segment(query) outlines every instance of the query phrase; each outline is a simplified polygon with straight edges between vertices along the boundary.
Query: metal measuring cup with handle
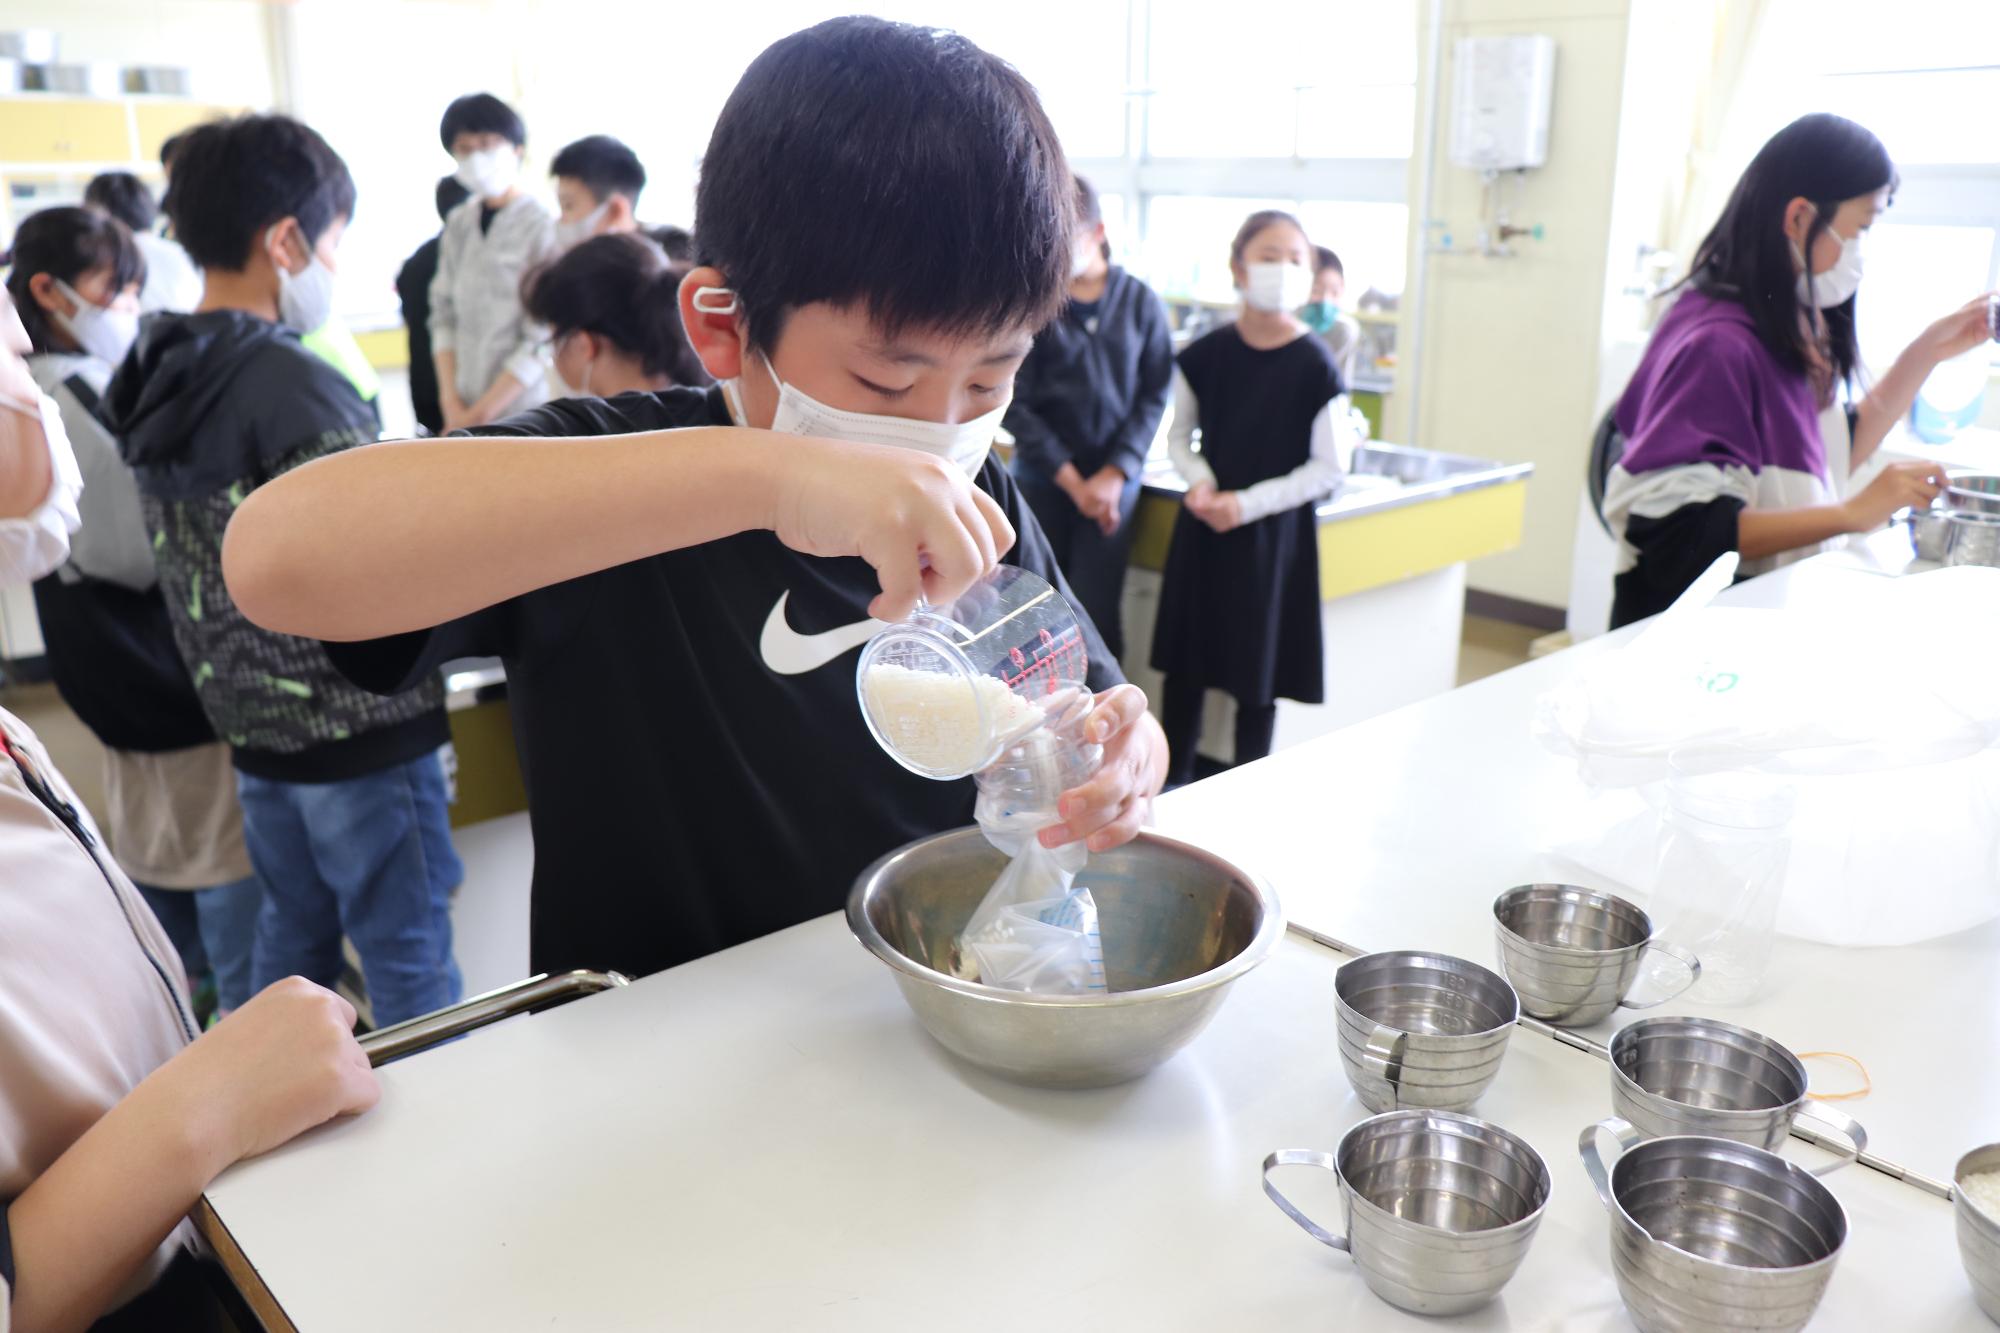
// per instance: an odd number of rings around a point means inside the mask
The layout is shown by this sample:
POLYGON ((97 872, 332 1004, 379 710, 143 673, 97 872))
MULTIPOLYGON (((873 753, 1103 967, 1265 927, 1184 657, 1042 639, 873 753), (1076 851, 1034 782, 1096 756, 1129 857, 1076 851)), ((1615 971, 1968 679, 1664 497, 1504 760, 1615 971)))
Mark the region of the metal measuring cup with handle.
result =
POLYGON ((1648 1139, 1634 1125, 1613 1117, 1585 1128, 1578 1143, 1583 1164, 1610 1217, 1614 1276, 1626 1308, 1642 1333, 1683 1333, 1690 1329, 1753 1329, 1765 1333, 1792 1333, 1807 1324, 1821 1299, 1847 1235, 1847 1220, 1839 1202, 1815 1176, 1772 1152, 1728 1139, 1686 1135, 1648 1139), (1600 1153, 1599 1135, 1614 1134, 1622 1152, 1608 1168, 1600 1153))
POLYGON ((1807 1095, 1807 1074, 1799 1058, 1782 1045, 1752 1030, 1699 1017, 1664 1017, 1641 1020, 1619 1030, 1608 1047, 1614 1113, 1647 1136, 1704 1135, 1734 1140, 1774 1152, 1785 1142, 1796 1119, 1805 1118, 1820 1124, 1847 1140, 1852 1151, 1810 1172, 1820 1176, 1856 1160, 1869 1142, 1864 1127, 1851 1116, 1807 1095))
POLYGON ((1315 1240, 1350 1255, 1371 1291, 1397 1308, 1424 1315, 1457 1315, 1488 1303, 1512 1277, 1526 1254, 1552 1191, 1551 1175, 1543 1158, 1523 1140, 1488 1122, 1442 1110, 1403 1110, 1370 1117, 1347 1131, 1334 1153, 1292 1148, 1271 1153, 1263 1163, 1263 1188, 1272 1201, 1315 1240), (1334 1172, 1339 1183, 1348 1234, 1336 1235, 1314 1222, 1284 1196, 1271 1180, 1271 1171, 1284 1166, 1310 1166, 1334 1172))
POLYGON ((1520 1012, 1515 991, 1501 976, 1477 964, 1447 955, 1418 951, 1388 951, 1364 955, 1340 966, 1335 981, 1339 1051, 1346 1074, 1359 1100, 1373 1113, 1414 1107, 1467 1111, 1496 1077, 1520 1012))
POLYGON ((1679 996, 1699 980, 1702 963, 1689 951, 1656 938, 1650 916, 1634 904, 1609 892, 1565 884, 1528 884, 1507 890, 1494 901, 1493 910, 1501 970, 1518 993, 1524 1014, 1564 1028, 1590 1026, 1606 1019, 1618 1008, 1649 1009, 1679 996), (1686 980, 1669 993, 1642 1002, 1627 998, 1645 959, 1654 952, 1671 956, 1686 970, 1686 980))

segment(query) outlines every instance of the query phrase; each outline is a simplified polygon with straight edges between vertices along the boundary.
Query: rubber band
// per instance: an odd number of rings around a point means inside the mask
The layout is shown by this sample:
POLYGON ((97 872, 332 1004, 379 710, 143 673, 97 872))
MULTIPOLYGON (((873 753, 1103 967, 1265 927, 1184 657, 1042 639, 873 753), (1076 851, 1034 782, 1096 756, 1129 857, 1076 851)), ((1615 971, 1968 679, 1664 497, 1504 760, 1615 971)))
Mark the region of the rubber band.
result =
POLYGON ((1798 1059, 1804 1061, 1821 1058, 1841 1061, 1851 1065, 1859 1072, 1863 1085, 1856 1090, 1835 1093, 1811 1092, 1812 1097, 1822 1101, 1836 1101, 1856 1099, 1866 1097, 1872 1090, 1872 1080, 1864 1063, 1854 1055, 1833 1051, 1816 1051, 1798 1054, 1798 1059))

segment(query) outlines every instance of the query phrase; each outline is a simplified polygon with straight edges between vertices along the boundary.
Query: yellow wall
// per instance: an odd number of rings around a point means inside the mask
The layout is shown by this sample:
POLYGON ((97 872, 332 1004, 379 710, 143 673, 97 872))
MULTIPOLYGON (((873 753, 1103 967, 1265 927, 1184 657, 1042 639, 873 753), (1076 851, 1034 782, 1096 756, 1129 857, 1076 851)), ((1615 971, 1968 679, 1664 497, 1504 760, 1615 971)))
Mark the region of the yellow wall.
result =
POLYGON ((81 0, 0 0, 0 30, 39 28, 55 30, 60 36, 59 58, 66 62, 115 61, 122 65, 152 64, 189 67, 193 72, 192 98, 226 105, 264 107, 274 102, 267 16, 272 7, 257 0, 81 0))
MULTIPOLYGON (((1450 165, 1444 155, 1454 74, 1452 44, 1462 36, 1534 33, 1554 37, 1557 49, 1549 164, 1526 174, 1512 221, 1545 226, 1545 240, 1517 240, 1513 259, 1484 259, 1470 253, 1431 256, 1420 362, 1420 447, 1536 464, 1522 546, 1473 565, 1468 582, 1476 588, 1554 606, 1566 605, 1576 510, 1594 417, 1629 0, 1447 0, 1439 77, 1444 87, 1433 213, 1460 246, 1470 246, 1478 228, 1481 186, 1476 173, 1450 165)), ((1405 393, 1390 397, 1386 438, 1407 439, 1405 393)), ((1420 163, 1412 162, 1412 217, 1421 211, 1420 163)), ((1419 107, 1428 107, 1429 89, 1419 88, 1419 107)), ((1413 227, 1413 247, 1426 239, 1413 227)))

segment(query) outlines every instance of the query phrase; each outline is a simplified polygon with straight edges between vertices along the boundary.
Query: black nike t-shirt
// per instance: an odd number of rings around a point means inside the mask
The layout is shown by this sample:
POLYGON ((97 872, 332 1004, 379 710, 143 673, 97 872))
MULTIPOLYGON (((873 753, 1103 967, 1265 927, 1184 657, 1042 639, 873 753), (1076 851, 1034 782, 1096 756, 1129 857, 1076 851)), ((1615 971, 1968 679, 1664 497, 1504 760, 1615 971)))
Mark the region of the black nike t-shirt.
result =
MULTIPOLYGON (((499 656, 505 661, 515 732, 528 792, 534 848, 530 962, 538 973, 584 967, 647 974, 842 908, 855 877, 876 858, 910 840, 972 822, 972 781, 933 782, 901 769, 873 740, 860 713, 854 680, 859 648, 871 632, 867 607, 880 585, 865 561, 802 556, 756 530, 546 587, 426 632, 328 647, 337 666, 362 687, 393 693, 458 657, 499 656)), ((480 432, 532 436, 590 436, 731 423, 720 390, 676 389, 614 398, 557 400, 480 432)), ((989 458, 976 481, 1003 507, 1019 536, 1006 560, 1039 574, 1070 595, 1045 539, 1002 464, 989 458)), ((1085 636, 1090 687, 1101 692, 1124 678, 1073 595, 1085 636)))

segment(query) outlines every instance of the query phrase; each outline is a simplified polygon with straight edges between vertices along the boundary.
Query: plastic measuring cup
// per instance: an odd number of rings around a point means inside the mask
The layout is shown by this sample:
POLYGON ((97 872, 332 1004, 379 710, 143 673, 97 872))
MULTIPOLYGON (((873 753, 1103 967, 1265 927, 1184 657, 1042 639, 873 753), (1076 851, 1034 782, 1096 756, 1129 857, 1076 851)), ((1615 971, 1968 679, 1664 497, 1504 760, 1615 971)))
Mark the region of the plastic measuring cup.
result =
POLYGON ((1007 752, 1044 728, 1055 737, 1073 736, 1093 704, 1086 680, 1087 648, 1073 608, 1044 578, 1013 566, 1001 566, 953 603, 920 607, 907 620, 884 629, 865 645, 857 669, 857 689, 864 718, 877 742, 903 766, 930 779, 957 779, 991 769, 1007 752))

